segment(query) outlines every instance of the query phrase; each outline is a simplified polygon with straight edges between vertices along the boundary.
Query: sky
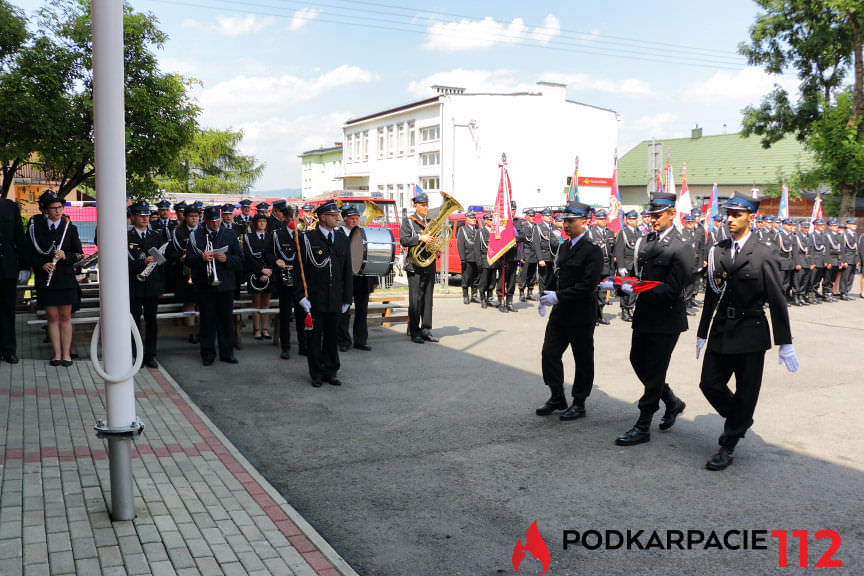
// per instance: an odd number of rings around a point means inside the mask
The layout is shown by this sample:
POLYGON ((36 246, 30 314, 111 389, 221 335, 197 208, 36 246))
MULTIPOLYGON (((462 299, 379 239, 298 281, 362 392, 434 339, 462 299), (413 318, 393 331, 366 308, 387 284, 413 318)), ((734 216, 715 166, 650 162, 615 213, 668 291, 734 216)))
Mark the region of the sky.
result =
MULTIPOLYGON (((323 0, 310 2, 286 0, 130 0, 134 9, 154 14, 170 38, 158 53, 161 69, 198 79, 194 94, 202 108, 201 127, 243 130, 242 152, 254 154, 267 168, 255 188, 257 192, 301 187, 300 152, 341 142, 341 125, 346 120, 431 96, 433 84, 460 86, 470 91, 501 92, 532 90, 540 80, 566 83, 568 99, 618 111, 620 156, 644 139, 686 137, 698 123, 705 135, 738 132, 744 106, 757 103, 777 84, 794 90, 795 77, 771 77, 737 54, 737 45, 746 40, 759 8, 752 0, 703 1, 505 2, 439 0, 427 3, 386 0, 323 0)), ((30 13, 43 3, 35 0, 12 0, 30 13)))

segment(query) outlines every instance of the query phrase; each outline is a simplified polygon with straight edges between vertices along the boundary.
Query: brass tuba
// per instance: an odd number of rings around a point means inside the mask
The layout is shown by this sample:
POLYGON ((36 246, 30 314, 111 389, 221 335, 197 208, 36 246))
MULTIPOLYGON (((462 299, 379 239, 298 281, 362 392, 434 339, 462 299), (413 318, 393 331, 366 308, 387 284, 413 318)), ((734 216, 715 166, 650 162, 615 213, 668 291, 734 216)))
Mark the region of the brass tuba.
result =
POLYGON ((450 239, 451 229, 447 221, 451 213, 463 210, 462 205, 451 196, 441 191, 443 202, 435 219, 429 222, 423 232, 434 237, 431 242, 421 242, 410 250, 410 256, 418 266, 423 267, 431 265, 436 259, 438 254, 450 239))
POLYGON ((385 214, 382 208, 374 202, 369 200, 364 200, 365 208, 362 215, 364 222, 367 226, 373 222, 375 218, 381 217, 385 217, 385 214))

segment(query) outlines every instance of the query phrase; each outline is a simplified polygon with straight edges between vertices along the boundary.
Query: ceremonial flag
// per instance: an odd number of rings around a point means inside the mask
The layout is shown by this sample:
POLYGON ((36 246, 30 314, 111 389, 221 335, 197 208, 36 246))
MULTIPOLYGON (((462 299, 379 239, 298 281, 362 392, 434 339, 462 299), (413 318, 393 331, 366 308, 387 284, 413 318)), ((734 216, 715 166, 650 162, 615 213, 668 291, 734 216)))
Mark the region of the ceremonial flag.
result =
POLYGON ((664 192, 663 180, 662 179, 661 173, 659 170, 656 174, 655 191, 656 193, 660 193, 664 192))
POLYGON ((713 186, 712 191, 708 212, 709 216, 709 220, 707 230, 712 231, 716 228, 714 218, 718 215, 719 211, 718 200, 718 194, 717 183, 715 182, 713 186))
POLYGON ((571 181, 567 196, 568 203, 579 202, 578 183, 578 170, 579 160, 577 155, 575 162, 574 172, 571 181))
POLYGON ((782 186, 782 192, 778 212, 778 217, 784 219, 789 218, 789 189, 784 179, 782 186))
POLYGON ((489 240, 487 255, 487 261, 490 266, 516 244, 516 234, 512 219, 511 206, 512 195, 506 159, 502 154, 502 161, 499 165, 499 184, 493 213, 493 222, 489 240))
POLYGON ((417 197, 423 194, 423 190, 420 186, 415 184, 414 186, 414 190, 413 194, 412 199, 417 197))
POLYGON ((674 180, 674 175, 672 167, 671 162, 667 160, 665 170, 665 192, 673 194, 677 194, 675 185, 674 180))
POLYGON ((686 163, 682 167, 682 177, 681 194, 677 201, 676 206, 679 221, 682 226, 684 225, 684 218, 691 213, 693 206, 686 180, 686 163))
POLYGON ((817 191, 817 196, 814 202, 810 220, 809 231, 811 234, 814 230, 814 223, 813 223, 816 219, 823 218, 822 202, 821 195, 817 191))
POLYGON ((621 228, 623 220, 623 213, 617 181, 617 158, 616 156, 612 180, 608 210, 608 222, 607 227, 617 234, 621 228))

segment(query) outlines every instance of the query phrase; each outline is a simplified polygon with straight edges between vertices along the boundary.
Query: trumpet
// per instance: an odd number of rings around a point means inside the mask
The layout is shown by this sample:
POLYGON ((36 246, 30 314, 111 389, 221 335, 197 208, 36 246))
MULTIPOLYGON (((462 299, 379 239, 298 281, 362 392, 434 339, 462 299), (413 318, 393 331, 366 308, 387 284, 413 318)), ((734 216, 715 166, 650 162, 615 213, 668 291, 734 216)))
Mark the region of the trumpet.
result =
POLYGON ((207 274, 210 286, 218 286, 222 283, 217 274, 215 257, 212 253, 214 248, 208 234, 207 242, 205 246, 205 252, 211 252, 211 260, 207 264, 207 274))
POLYGON ((164 252, 167 247, 168 241, 158 248, 152 247, 148 250, 148 255, 154 258, 153 262, 148 263, 144 270, 135 276, 141 282, 145 282, 156 266, 166 263, 166 259, 164 256, 164 252))
POLYGON ((79 261, 75 266, 82 271, 90 267, 95 265, 99 259, 99 254, 98 249, 97 251, 79 261))

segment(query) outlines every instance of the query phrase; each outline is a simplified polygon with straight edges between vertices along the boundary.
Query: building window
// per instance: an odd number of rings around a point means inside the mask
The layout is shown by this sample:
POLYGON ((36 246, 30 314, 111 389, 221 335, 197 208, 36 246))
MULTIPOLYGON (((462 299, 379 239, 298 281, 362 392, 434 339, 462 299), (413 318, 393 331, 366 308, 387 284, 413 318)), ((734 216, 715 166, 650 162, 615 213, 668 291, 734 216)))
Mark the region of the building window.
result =
POLYGON ((365 130, 362 134, 363 134, 362 139, 363 137, 362 144, 363 160, 368 160, 369 144, 369 131, 365 130))
POLYGON ((408 153, 413 154, 415 150, 415 123, 413 120, 408 122, 408 153))
POLYGON ((394 187, 392 184, 388 184, 387 187, 387 198, 389 199, 393 199, 393 195, 394 187))
POLYGON ((354 157, 355 161, 361 161, 360 150, 360 133, 356 133, 354 136, 354 157))
POLYGON ((347 162, 353 162, 353 141, 354 135, 350 134, 346 136, 346 140, 347 162))
POLYGON ((438 190, 440 183, 439 177, 421 177, 421 188, 427 191, 432 190, 438 190))
POLYGON ((421 153, 419 156, 420 166, 435 166, 440 165, 440 151, 429 152, 421 153))
POLYGON ((421 143, 436 141, 440 138, 440 127, 437 125, 433 126, 427 127, 420 129, 420 139, 421 143))
POLYGON ((395 128, 392 124, 387 127, 387 155, 392 157, 394 155, 395 145, 395 128))
POLYGON ((383 197, 384 187, 384 185, 378 185, 377 188, 378 191, 381 196, 383 197))
POLYGON ((398 126, 398 152, 400 156, 405 154, 405 146, 406 142, 405 133, 405 124, 401 122, 398 126))
POLYGON ((380 127, 378 130, 378 158, 383 158, 384 156, 385 145, 384 128, 380 127))

